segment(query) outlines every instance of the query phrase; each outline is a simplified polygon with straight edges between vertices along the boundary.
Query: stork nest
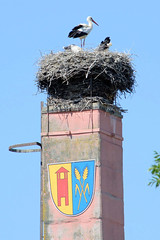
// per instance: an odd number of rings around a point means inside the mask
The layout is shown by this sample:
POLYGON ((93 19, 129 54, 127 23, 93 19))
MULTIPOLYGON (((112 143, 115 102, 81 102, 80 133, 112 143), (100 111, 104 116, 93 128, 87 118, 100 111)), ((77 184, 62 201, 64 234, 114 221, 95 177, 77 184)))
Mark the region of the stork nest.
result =
POLYGON ((39 63, 39 69, 37 73, 36 84, 40 92, 47 92, 50 98, 56 99, 69 100, 80 99, 88 97, 101 97, 105 99, 111 103, 115 100, 116 96, 122 94, 131 93, 134 91, 135 79, 135 72, 132 65, 131 58, 130 54, 106 51, 99 51, 95 50, 93 51, 81 51, 77 53, 69 52, 65 52, 51 53, 43 56, 39 63))

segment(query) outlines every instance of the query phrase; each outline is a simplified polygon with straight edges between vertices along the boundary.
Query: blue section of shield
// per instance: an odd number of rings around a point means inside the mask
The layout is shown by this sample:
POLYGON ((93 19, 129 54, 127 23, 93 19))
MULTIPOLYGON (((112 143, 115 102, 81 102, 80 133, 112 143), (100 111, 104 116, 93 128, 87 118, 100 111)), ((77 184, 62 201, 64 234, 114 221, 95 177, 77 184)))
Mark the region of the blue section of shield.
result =
POLYGON ((93 197, 94 185, 95 165, 95 161, 93 160, 89 160, 91 161, 86 161, 76 162, 72 163, 72 188, 73 208, 73 215, 76 215, 82 213, 89 205, 90 204, 93 197), (79 173, 80 178, 79 180, 77 176, 75 173, 75 169, 79 170, 76 172, 79 173), (88 173, 87 172, 87 177, 84 181, 84 176, 86 172, 85 170, 87 167, 88 173))

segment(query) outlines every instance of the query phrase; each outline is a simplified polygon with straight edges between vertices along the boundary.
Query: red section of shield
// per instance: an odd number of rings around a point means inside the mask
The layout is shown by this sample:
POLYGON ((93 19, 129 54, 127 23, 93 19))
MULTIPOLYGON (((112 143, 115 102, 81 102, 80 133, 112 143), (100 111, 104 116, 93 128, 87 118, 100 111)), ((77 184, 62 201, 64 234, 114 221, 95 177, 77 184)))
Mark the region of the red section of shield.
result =
POLYGON ((61 206, 61 198, 65 198, 65 204, 66 206, 69 205, 68 190, 68 170, 66 170, 66 169, 62 167, 56 172, 57 176, 57 188, 58 204, 57 202, 58 206, 61 206))

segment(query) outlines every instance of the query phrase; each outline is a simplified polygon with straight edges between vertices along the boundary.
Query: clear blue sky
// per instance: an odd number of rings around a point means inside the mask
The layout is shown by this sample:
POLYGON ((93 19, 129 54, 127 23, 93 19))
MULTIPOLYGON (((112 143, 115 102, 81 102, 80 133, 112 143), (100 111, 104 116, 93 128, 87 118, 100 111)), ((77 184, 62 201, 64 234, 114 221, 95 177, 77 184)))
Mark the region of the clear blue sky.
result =
POLYGON ((153 162, 153 150, 160 151, 160 96, 159 92, 160 86, 160 34, 159 30, 160 18, 160 4, 158 0, 148 1, 131 0, 109 1, 102 0, 96 1, 70 1, 30 0, 26 1, 14 0, 1 0, 0 9, 1 36, 0 41, 0 73, 1 81, 0 96, 1 111, 0 121, 1 125, 0 166, 0 239, 7 240, 39 240, 40 196, 40 153, 16 154, 8 151, 9 145, 28 142, 40 141, 40 102, 46 100, 46 94, 37 94, 35 83, 37 68, 37 62, 42 54, 53 52, 61 51, 63 46, 74 43, 79 45, 80 41, 67 38, 69 31, 77 24, 85 22, 87 16, 91 15, 100 26, 95 26, 86 40, 86 48, 95 48, 106 36, 110 36, 112 41, 111 51, 129 52, 133 55, 136 72, 137 85, 135 94, 119 101, 122 107, 129 110, 123 117, 124 181, 125 230, 125 240, 132 240, 145 239, 143 240, 159 239, 160 189, 151 188, 147 186, 150 176, 147 170, 153 162))

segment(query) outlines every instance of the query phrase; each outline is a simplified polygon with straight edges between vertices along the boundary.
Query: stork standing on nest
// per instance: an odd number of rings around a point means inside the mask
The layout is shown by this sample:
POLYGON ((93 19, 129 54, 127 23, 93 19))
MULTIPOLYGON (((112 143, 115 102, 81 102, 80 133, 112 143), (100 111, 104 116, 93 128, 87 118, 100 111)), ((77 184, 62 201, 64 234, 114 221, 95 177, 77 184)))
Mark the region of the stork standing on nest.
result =
POLYGON ((68 37, 71 38, 80 38, 81 42, 81 49, 83 44, 83 48, 85 45, 85 39, 91 31, 93 27, 93 23, 95 23, 98 27, 99 25, 93 20, 94 19, 90 16, 87 17, 88 25, 86 24, 80 24, 77 26, 75 26, 69 34, 68 37), (83 39, 83 43, 82 45, 82 41, 83 39))

